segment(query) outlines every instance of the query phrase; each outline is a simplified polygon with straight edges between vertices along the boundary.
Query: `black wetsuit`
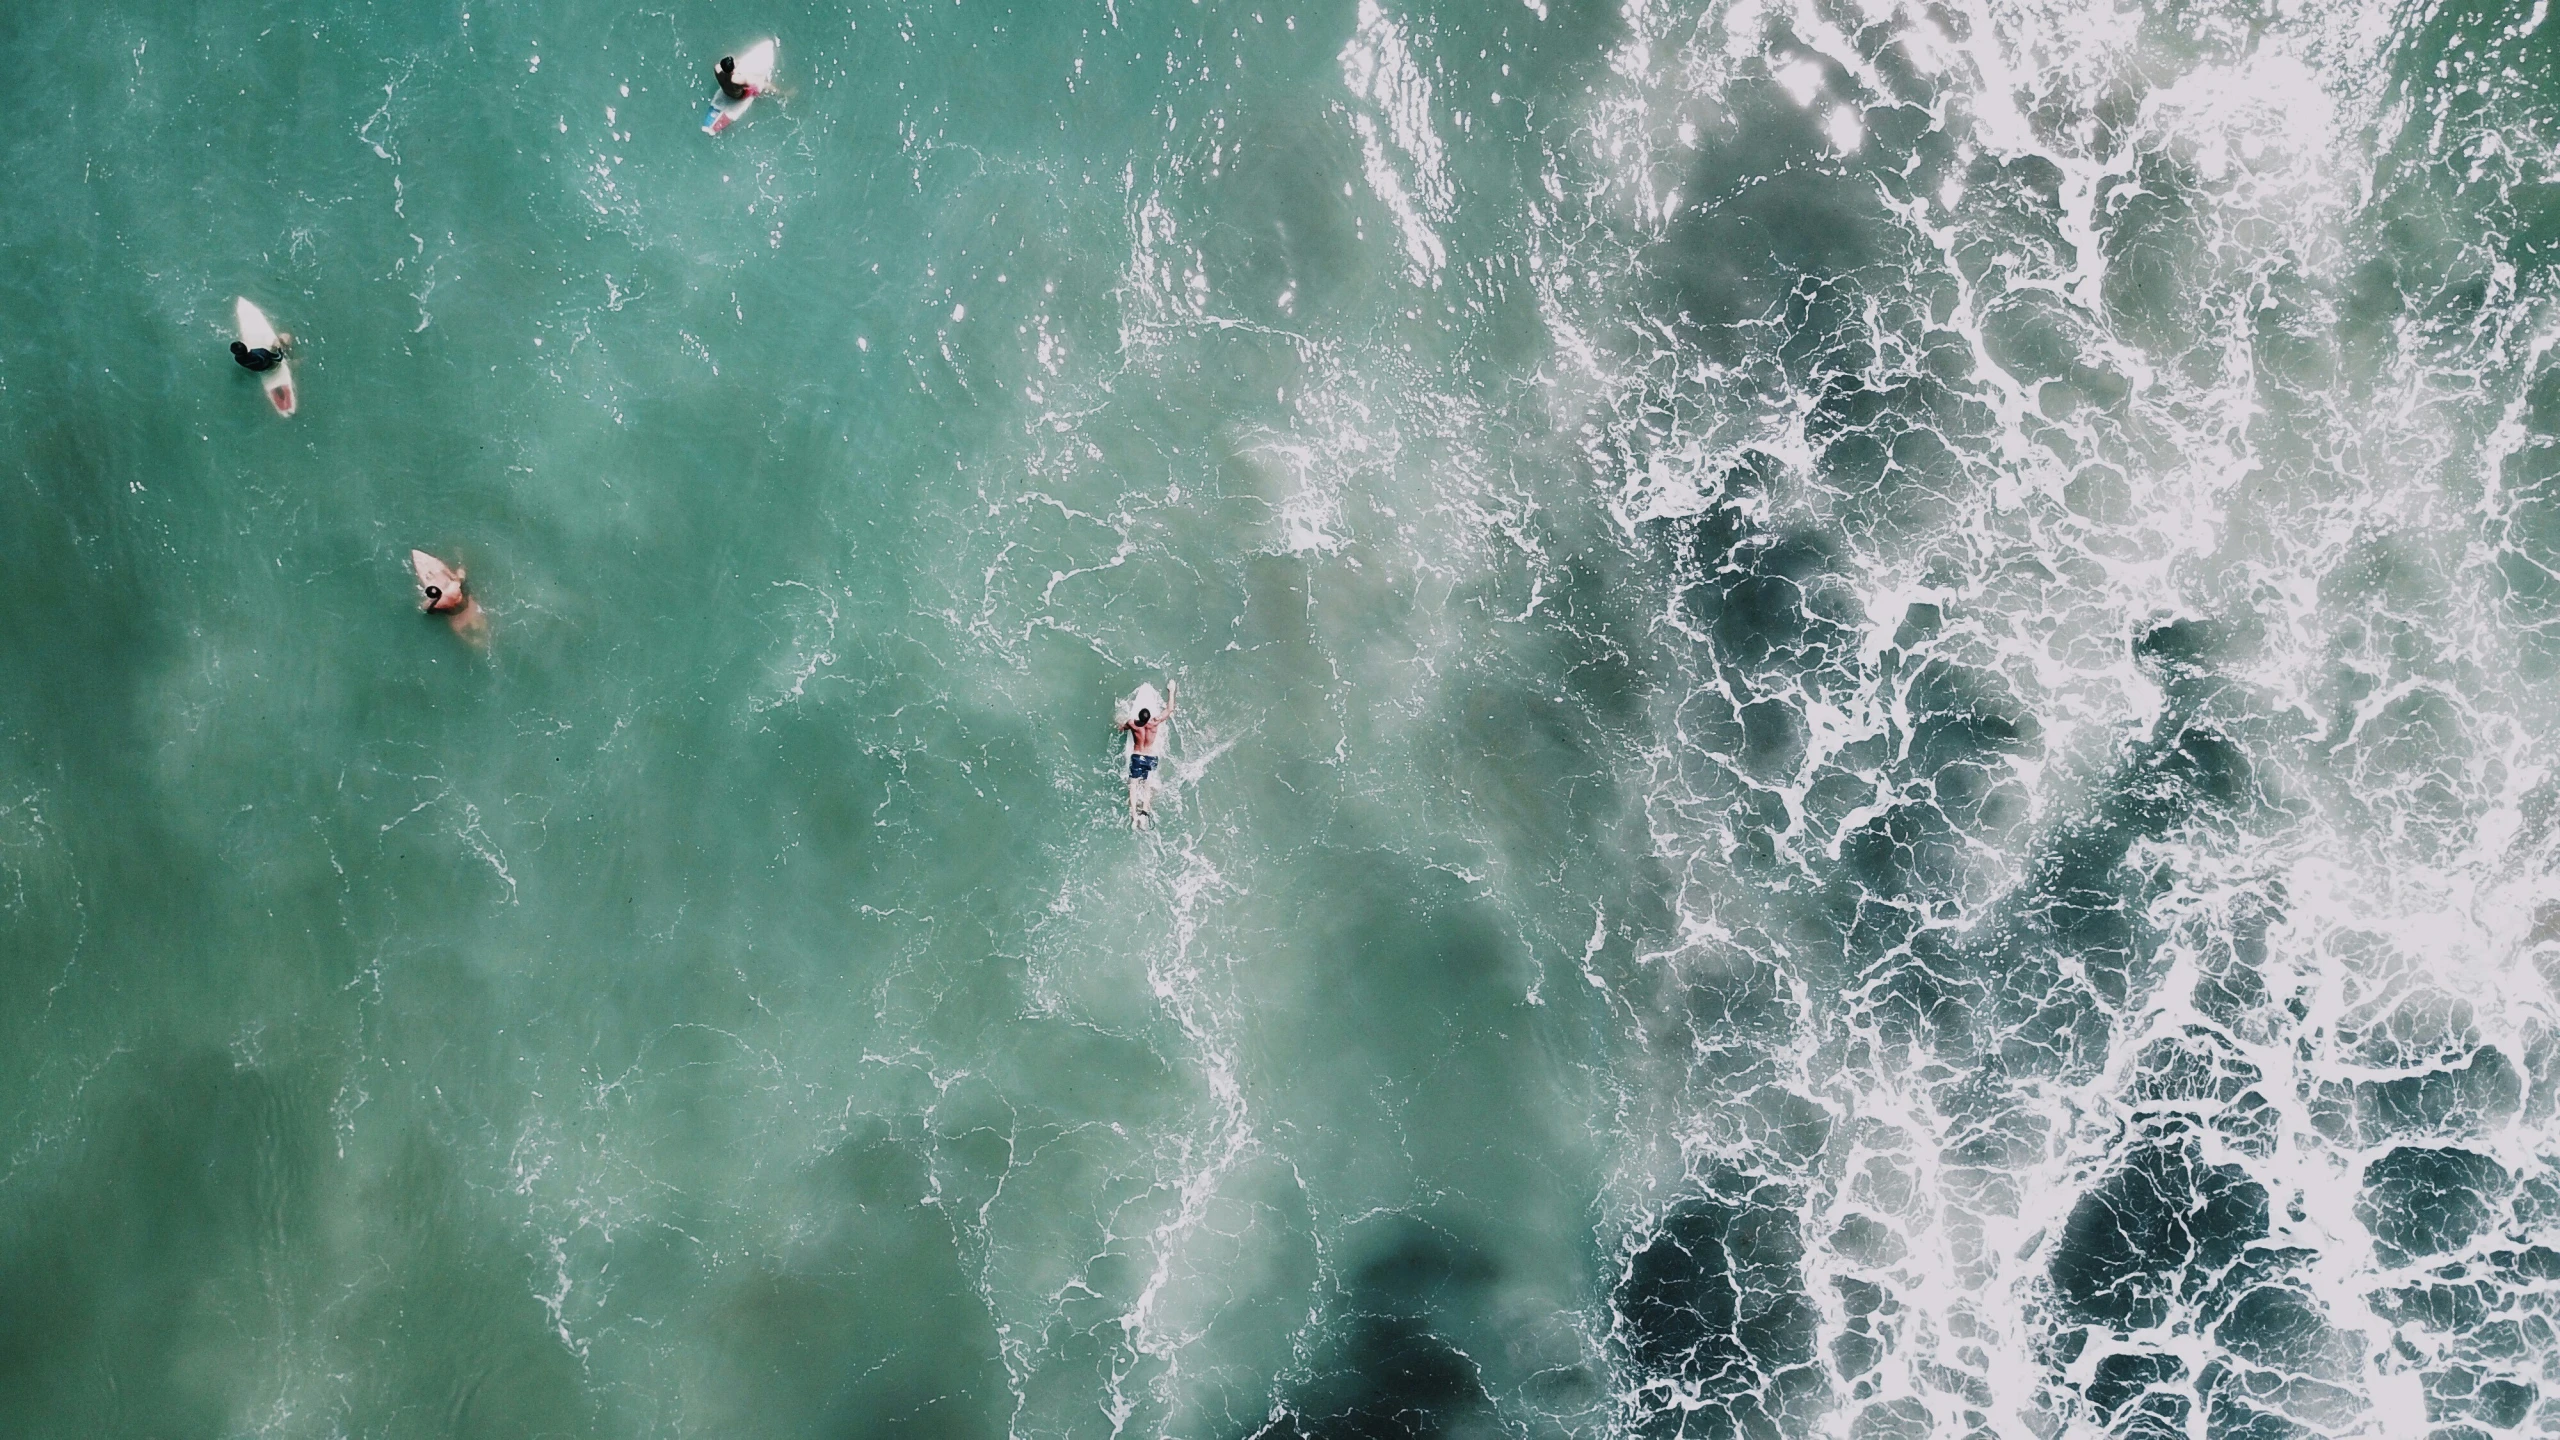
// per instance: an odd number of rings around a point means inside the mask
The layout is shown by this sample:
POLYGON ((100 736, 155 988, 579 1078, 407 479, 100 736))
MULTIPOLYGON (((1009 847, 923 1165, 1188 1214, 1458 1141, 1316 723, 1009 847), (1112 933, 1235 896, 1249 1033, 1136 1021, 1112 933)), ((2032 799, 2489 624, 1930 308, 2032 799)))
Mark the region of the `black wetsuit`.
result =
POLYGON ((725 98, 729 101, 734 102, 746 99, 750 93, 747 88, 733 79, 734 57, 725 57, 715 69, 715 78, 725 98))
POLYGON ((250 348, 235 340, 232 345, 233 359, 243 367, 254 372, 264 372, 272 369, 282 361, 282 355, 278 352, 263 348, 250 348))

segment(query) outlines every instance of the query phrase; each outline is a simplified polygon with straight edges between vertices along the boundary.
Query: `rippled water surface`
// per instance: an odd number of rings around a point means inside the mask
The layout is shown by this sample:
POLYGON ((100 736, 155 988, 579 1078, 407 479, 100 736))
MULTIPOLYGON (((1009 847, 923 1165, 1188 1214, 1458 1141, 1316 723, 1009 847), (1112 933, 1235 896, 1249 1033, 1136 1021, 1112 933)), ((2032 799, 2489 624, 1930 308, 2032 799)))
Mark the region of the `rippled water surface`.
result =
POLYGON ((30 1437, 1929 1437, 2560 1436, 2560 98, 2547 5, 1846 0, 948 0, 900 5, 18 0, 0 18, 22 84, 0 163, 0 1434, 30 1437), (1180 680, 1162 827, 1133 836, 1121 811, 1112 698, 1180 680), (296 334, 301 414, 278 421, 222 350, 240 293, 296 334), (697 128, 715 57, 775 33, 785 89, 716 140, 697 128), (413 610, 411 547, 465 564, 493 620, 485 657, 413 610))

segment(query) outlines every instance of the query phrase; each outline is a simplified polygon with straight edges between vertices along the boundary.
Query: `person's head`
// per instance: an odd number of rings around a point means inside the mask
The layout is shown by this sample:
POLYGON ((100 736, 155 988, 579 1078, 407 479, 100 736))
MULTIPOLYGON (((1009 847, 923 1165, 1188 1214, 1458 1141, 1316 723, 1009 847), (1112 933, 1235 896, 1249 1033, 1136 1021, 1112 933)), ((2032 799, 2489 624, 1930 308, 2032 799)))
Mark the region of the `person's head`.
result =
POLYGON ((249 348, 242 341, 234 340, 229 347, 232 354, 236 356, 245 356, 249 348))
POLYGON ((1151 723, 1152 718, 1151 709, 1141 708, 1137 715, 1137 724, 1142 727, 1151 723))
POLYGON ((717 62, 716 73, 725 78, 731 75, 735 66, 734 57, 724 56, 717 62))

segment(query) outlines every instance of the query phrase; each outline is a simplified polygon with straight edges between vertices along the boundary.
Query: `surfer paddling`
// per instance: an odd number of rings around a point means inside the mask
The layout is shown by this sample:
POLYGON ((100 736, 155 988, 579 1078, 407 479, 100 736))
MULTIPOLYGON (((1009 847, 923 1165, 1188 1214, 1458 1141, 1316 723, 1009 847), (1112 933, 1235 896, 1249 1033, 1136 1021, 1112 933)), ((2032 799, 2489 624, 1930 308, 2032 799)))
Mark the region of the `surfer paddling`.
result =
POLYGON ((285 351, 291 337, 279 334, 274 347, 252 347, 239 340, 232 341, 229 348, 236 363, 249 371, 260 373, 271 371, 286 359, 285 351))
POLYGON ((297 400, 288 356, 293 337, 278 331, 260 307, 246 296, 236 297, 234 311, 236 338, 228 346, 236 364, 257 375, 262 390, 279 416, 289 418, 296 412, 297 400))
POLYGON ((410 558, 420 589, 423 611, 444 616, 455 634, 476 647, 485 648, 487 640, 487 616, 467 591, 466 573, 423 551, 413 550, 410 558))
POLYGON ((1126 736, 1127 781, 1132 829, 1148 829, 1154 820, 1155 773, 1164 758, 1169 718, 1173 714, 1176 685, 1170 681, 1160 702, 1152 684, 1144 684, 1120 706, 1115 728, 1126 736))

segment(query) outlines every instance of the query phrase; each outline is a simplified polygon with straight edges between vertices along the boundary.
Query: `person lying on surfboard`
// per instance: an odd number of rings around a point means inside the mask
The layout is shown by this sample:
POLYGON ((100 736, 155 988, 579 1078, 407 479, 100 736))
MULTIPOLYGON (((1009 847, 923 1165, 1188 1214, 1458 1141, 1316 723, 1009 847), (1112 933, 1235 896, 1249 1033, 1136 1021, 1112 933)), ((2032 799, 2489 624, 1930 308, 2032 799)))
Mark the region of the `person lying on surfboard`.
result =
POLYGON ((277 347, 273 349, 262 347, 252 348, 237 340, 230 342, 230 350, 236 362, 252 372, 265 372, 273 369, 284 360, 287 338, 279 334, 277 347))
POLYGON ((715 67, 715 78, 724 97, 731 102, 743 100, 761 93, 757 86, 738 82, 733 77, 736 61, 734 56, 723 56, 715 67))
POLYGON ((1164 758, 1166 733, 1175 705, 1176 682, 1168 680, 1161 715, 1149 707, 1141 706, 1131 718, 1118 721, 1115 728, 1128 736, 1128 786, 1132 828, 1147 829, 1154 818, 1155 772, 1164 758))
POLYGON ((474 645, 486 647, 487 617, 467 590, 466 572, 422 551, 413 550, 411 558, 414 572, 420 586, 423 610, 428 614, 444 614, 455 634, 474 645))

